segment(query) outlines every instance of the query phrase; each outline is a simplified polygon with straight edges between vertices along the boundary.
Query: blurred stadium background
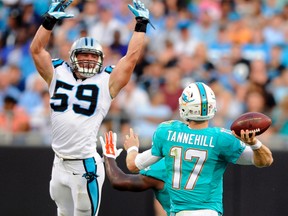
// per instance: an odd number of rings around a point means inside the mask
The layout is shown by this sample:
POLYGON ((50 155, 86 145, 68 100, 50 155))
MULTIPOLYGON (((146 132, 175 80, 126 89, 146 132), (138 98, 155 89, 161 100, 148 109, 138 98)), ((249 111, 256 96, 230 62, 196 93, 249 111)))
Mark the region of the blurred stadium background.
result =
MULTIPOLYGON (((251 215, 288 215, 287 210, 279 206, 285 198, 281 195, 285 193, 284 179, 287 183, 287 167, 284 160, 288 145, 288 0, 144 0, 150 11, 152 23, 156 26, 156 31, 148 26, 146 47, 129 83, 113 102, 109 112, 101 127, 100 135, 111 129, 119 134, 119 146, 123 143, 121 138, 133 127, 143 142, 142 149, 149 148, 152 134, 159 123, 168 119, 179 119, 178 110, 178 98, 186 84, 195 81, 201 81, 209 84, 216 93, 218 112, 210 125, 229 128, 232 121, 244 112, 252 111, 261 112, 271 117, 273 123, 269 130, 260 136, 261 141, 271 148, 276 157, 272 168, 258 170, 247 168, 238 168, 228 173, 228 197, 244 204, 240 205, 231 204, 225 199, 228 209, 227 216, 250 215, 244 211, 247 202, 246 189, 250 189, 259 195, 251 192, 251 196, 261 201, 262 213, 250 211, 251 215)), ((0 215, 45 215, 45 207, 54 210, 55 206, 50 203, 45 206, 45 202, 51 202, 48 193, 48 186, 53 155, 50 148, 51 136, 49 114, 49 97, 46 84, 38 74, 33 63, 29 50, 30 43, 41 22, 41 16, 48 10, 50 0, 0 0, 0 150, 1 172, 0 191, 10 193, 1 197, 0 208, 0 215), (23 214, 24 209, 40 206, 44 204, 41 214, 28 212, 23 214), (39 190, 24 185, 22 180, 39 185, 39 190), (8 203, 20 206, 18 211, 7 213, 11 206, 8 203), (30 204, 28 197, 29 193, 33 198, 30 204)), ((126 6, 133 1, 121 0, 74 0, 69 10, 76 18, 63 20, 54 29, 48 48, 53 57, 69 61, 69 49, 74 40, 81 36, 93 36, 103 45, 105 56, 104 65, 115 64, 126 52, 129 39, 134 28, 134 18, 126 6)), ((140 208, 145 209, 146 196, 153 197, 148 191, 145 196, 141 193, 132 195, 131 200, 139 200, 140 208)), ((129 197, 131 193, 122 192, 121 196, 129 197)), ((107 205, 105 196, 102 201, 105 210, 107 205)), ((106 190, 111 190, 107 184, 106 190)))

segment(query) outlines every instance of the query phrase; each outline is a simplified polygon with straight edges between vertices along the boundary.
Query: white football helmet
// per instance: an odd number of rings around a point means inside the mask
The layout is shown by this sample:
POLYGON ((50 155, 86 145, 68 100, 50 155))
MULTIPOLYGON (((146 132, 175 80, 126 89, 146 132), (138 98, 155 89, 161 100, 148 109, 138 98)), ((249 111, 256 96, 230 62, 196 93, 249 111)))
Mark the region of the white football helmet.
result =
POLYGON ((208 120, 214 117, 215 114, 217 109, 216 108, 216 100, 215 95, 213 91, 210 87, 205 84, 201 82, 194 82, 196 83, 192 83, 184 89, 182 94, 179 99, 179 109, 181 118, 186 121, 191 121, 189 120, 197 121, 201 121, 208 120))
POLYGON ((89 37, 83 37, 75 41, 71 47, 69 54, 70 54, 70 60, 72 65, 72 69, 74 72, 77 71, 83 76, 87 78, 91 77, 100 72, 102 68, 104 56, 102 47, 98 41, 93 38, 89 37), (96 61, 86 60, 88 61, 82 61, 84 60, 78 61, 76 55, 80 53, 92 53, 98 55, 98 60, 96 61))

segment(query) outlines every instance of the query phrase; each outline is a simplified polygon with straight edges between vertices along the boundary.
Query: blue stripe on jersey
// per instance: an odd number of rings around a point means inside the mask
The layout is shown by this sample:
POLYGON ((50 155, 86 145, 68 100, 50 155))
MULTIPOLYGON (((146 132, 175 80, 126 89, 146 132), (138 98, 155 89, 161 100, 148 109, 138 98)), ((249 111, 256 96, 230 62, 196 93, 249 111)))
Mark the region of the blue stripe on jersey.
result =
POLYGON ((110 65, 110 66, 105 67, 104 71, 110 74, 112 72, 115 67, 114 65, 110 65))
POLYGON ((198 81, 196 84, 199 90, 201 98, 201 114, 202 116, 206 116, 207 114, 208 103, 207 96, 205 89, 202 83, 198 83, 198 81))
POLYGON ((64 60, 60 59, 52 59, 52 63, 54 68, 56 68, 61 65, 63 64, 64 60))
POLYGON ((97 166, 95 163, 95 159, 93 158, 89 158, 84 160, 83 161, 86 172, 87 173, 83 175, 87 178, 87 189, 88 193, 91 203, 91 207, 92 211, 91 212, 91 216, 94 216, 96 213, 99 206, 99 189, 97 179, 97 174, 96 176, 97 170, 97 166))

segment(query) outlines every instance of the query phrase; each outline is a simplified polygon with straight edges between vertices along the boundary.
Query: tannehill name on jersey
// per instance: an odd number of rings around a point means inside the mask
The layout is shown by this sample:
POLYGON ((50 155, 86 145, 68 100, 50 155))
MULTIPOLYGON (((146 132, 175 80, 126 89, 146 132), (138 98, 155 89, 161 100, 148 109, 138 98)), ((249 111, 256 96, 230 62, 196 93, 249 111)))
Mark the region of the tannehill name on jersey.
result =
POLYGON ((200 135, 196 134, 188 133, 181 132, 169 130, 167 140, 173 142, 184 143, 193 145, 204 146, 214 148, 213 141, 213 137, 209 137, 204 135, 200 135))

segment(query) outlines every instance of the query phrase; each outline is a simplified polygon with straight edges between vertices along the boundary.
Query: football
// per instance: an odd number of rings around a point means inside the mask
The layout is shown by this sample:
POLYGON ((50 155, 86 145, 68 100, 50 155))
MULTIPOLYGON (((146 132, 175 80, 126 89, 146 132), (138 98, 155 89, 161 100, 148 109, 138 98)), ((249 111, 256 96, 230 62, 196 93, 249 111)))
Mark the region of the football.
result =
POLYGON ((270 126, 272 122, 272 121, 269 117, 262 113, 256 112, 247 112, 238 117, 231 125, 230 128, 232 130, 239 136, 242 129, 251 131, 251 134, 254 130, 256 132, 256 136, 261 134, 265 132, 270 126))

